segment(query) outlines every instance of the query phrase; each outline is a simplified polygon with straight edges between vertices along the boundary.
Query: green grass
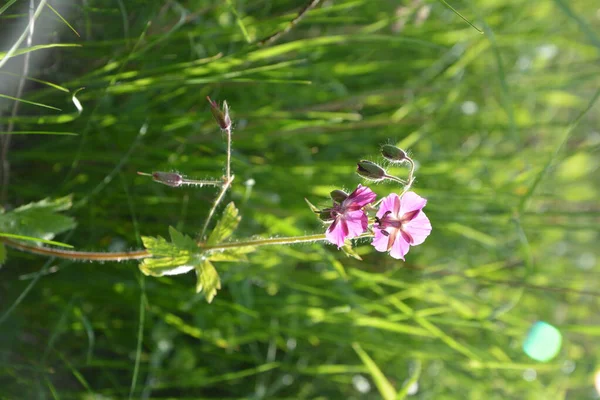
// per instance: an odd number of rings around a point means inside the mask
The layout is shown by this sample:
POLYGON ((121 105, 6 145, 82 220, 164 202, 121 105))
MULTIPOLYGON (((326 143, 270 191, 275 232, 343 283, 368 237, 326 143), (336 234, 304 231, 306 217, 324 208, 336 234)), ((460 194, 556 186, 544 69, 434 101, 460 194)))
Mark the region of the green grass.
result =
MULTIPOLYGON (((0 70, 0 137, 11 135, 10 178, 4 209, 9 210, 31 202, 73 194, 74 230, 50 239, 86 250, 141 249, 141 236, 168 236, 169 225, 193 237, 201 230, 218 188, 165 187, 136 172, 177 171, 192 179, 219 179, 224 172, 226 143, 210 113, 205 97, 230 104, 234 122, 232 164, 235 180, 225 202, 234 201, 242 217, 236 239, 322 233, 324 229, 304 201, 326 207, 331 189, 353 189, 361 180, 354 172, 358 159, 378 160, 379 145, 390 143, 404 147, 419 164, 414 190, 429 200, 426 210, 434 229, 425 244, 412 248, 405 263, 376 252, 365 240, 355 248, 362 261, 347 257, 331 245, 315 244, 260 248, 244 263, 216 263, 223 287, 210 305, 196 292, 194 274, 155 278, 142 276, 136 263, 76 263, 8 250, 8 260, 0 271, 0 398, 104 399, 380 399, 578 399, 595 398, 592 375, 598 366, 600 259, 599 156, 600 21, 594 1, 453 1, 447 3, 485 34, 473 29, 442 2, 408 2, 388 1, 338 0, 321 4, 274 44, 261 47, 254 44, 286 26, 305 1, 138 1, 108 2, 54 2, 39 13, 31 48, 26 47, 27 1, 0 4, 1 60, 23 34, 24 41, 0 70), (563 348, 555 360, 543 364, 528 358, 520 349, 530 325, 538 319, 555 325, 564 335, 563 348), (17 93, 25 57, 31 57, 24 92, 17 93), (357 391, 362 376, 371 384, 368 393, 357 391), (411 382, 419 382, 418 394, 408 396, 411 382), (432 8, 426 20, 418 9, 425 4, 432 8)), ((382 197, 398 189, 389 183, 370 186, 382 197)), ((407 171, 391 168, 402 177, 407 171)))

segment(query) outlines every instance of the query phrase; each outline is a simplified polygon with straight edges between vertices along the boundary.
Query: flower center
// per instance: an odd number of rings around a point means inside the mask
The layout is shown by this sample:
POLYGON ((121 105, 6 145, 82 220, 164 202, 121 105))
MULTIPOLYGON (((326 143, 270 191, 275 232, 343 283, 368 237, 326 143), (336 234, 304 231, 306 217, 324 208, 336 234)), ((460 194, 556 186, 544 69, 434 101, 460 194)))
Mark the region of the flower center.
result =
POLYGON ((407 213, 401 218, 397 218, 397 216, 393 215, 391 211, 387 211, 381 218, 376 218, 377 227, 381 230, 381 232, 384 236, 389 237, 394 240, 391 240, 389 245, 390 249, 394 241, 397 234, 400 233, 404 240, 410 244, 414 243, 411 235, 403 229, 404 225, 415 217, 418 212, 418 210, 415 212, 407 213))
MULTIPOLYGON (((379 229, 383 230, 389 227, 396 229, 401 229, 402 227, 403 221, 393 216, 391 211, 387 211, 381 218, 375 218, 377 224, 379 229)), ((384 233, 385 234, 388 232, 384 233)))

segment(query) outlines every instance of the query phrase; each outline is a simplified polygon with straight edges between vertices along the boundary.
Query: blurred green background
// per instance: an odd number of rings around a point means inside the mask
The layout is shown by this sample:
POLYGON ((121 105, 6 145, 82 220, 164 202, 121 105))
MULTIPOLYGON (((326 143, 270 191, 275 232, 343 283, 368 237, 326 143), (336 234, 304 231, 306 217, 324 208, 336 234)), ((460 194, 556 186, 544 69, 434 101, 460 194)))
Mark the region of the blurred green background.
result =
MULTIPOLYGON (((440 1, 339 0, 322 2, 285 36, 265 47, 254 43, 285 27, 305 4, 304 0, 54 1, 40 11, 31 41, 0 70, 0 128, 2 135, 30 131, 73 132, 77 136, 12 134, 8 156, 11 184, 3 186, 5 210, 35 201, 73 194, 77 228, 55 238, 84 250, 140 249, 140 235, 166 236, 169 224, 192 236, 200 230, 217 190, 210 188, 168 188, 136 175, 136 171, 176 171, 196 179, 219 178, 223 172, 226 144, 210 113, 205 96, 230 103, 234 125, 232 167, 236 179, 226 201, 235 201, 243 218, 235 238, 291 236, 324 231, 303 199, 326 207, 331 189, 354 189, 361 180, 354 172, 358 159, 379 160, 379 146, 389 142, 408 150, 419 165, 414 190, 429 200, 425 210, 434 228, 424 245, 412 248, 405 263, 375 251, 366 241, 355 248, 364 261, 348 258, 332 245, 318 244, 264 248, 251 255, 249 263, 218 263, 223 287, 211 305, 195 292, 194 274, 159 278, 142 277, 135 263, 72 263, 8 250, 8 261, 0 271, 0 398, 13 399, 403 399, 597 399, 592 380, 600 355, 599 189, 600 109, 595 102, 600 86, 600 3, 592 0, 502 0, 452 1, 451 5, 484 33, 480 34, 440 1), (555 325, 564 336, 559 356, 544 364, 527 358, 521 348, 530 325, 539 319, 555 325), (77 96, 84 110, 79 114, 70 97, 83 86, 77 96), (7 95, 40 104, 21 103, 13 116, 15 101, 7 95), (39 81, 25 80, 21 96, 17 95, 22 74, 39 81)), ((29 1, 0 1, 0 59, 27 29, 29 1)), ((391 184, 371 185, 381 197, 399 189, 391 184)), ((402 176, 407 170, 393 167, 392 172, 402 176)))

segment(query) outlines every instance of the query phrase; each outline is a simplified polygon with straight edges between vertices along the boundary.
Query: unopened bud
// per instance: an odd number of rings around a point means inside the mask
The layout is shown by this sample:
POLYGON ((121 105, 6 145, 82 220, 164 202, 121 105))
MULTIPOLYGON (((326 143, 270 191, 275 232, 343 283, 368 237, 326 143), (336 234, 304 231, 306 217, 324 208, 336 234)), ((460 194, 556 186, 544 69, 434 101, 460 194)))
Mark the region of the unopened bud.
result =
POLYGON ((357 173, 364 178, 375 181, 383 180, 386 176, 386 171, 382 168, 376 164, 370 161, 365 160, 361 160, 361 161, 357 163, 357 173))
POLYGON ((207 100, 209 101, 211 108, 210 110, 219 126, 223 130, 229 130, 231 127, 231 120, 229 114, 229 110, 228 105, 226 101, 223 102, 223 109, 221 109, 217 103, 212 100, 207 95, 207 100))
POLYGON ((341 190, 332 190, 334 191, 330 192, 330 196, 335 202, 342 203, 348 196, 348 194, 341 190))
POLYGON ((389 161, 394 162, 402 162, 406 160, 407 156, 405 151, 397 147, 392 145, 387 144, 381 147, 381 152, 382 156, 389 161))
POLYGON ((320 219, 325 222, 333 221, 334 219, 331 214, 331 210, 332 209, 328 208, 320 211, 318 215, 319 215, 319 219, 320 219))
POLYGON ((160 183, 173 187, 180 187, 183 182, 183 178, 180 174, 169 172, 153 172, 152 177, 154 181, 160 183))

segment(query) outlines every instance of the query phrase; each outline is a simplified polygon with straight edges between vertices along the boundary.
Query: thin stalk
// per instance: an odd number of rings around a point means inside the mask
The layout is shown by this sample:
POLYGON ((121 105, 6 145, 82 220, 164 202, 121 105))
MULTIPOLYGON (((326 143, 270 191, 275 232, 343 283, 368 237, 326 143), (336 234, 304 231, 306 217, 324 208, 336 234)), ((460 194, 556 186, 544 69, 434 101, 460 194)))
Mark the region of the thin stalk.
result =
POLYGON ((232 133, 231 126, 229 126, 227 130, 226 128, 227 140, 227 152, 226 169, 226 173, 227 181, 232 181, 233 179, 231 175, 231 139, 232 133))
POLYGON ((396 177, 391 175, 385 174, 383 178, 386 179, 387 179, 400 183, 401 185, 405 185, 408 183, 402 179, 396 177))
MULTIPOLYGON (((223 185, 219 194, 215 200, 211 209, 206 219, 202 230, 200 236, 199 234, 199 239, 204 238, 205 233, 212 218, 218 206, 224 197, 225 194, 229 188, 235 176, 230 176, 223 185)), ((227 165, 229 168, 229 161, 227 165)), ((229 156, 229 151, 228 154, 229 156)))
MULTIPOLYGON (((0 237, 0 241, 6 245, 15 249, 39 255, 47 256, 76 261, 91 261, 98 262, 139 260, 151 257, 151 254, 146 250, 138 250, 123 252, 93 252, 66 250, 32 245, 21 243, 8 238, 0 237)), ((202 250, 221 250, 244 247, 256 247, 278 245, 286 245, 324 241, 326 240, 325 234, 315 234, 292 237, 272 238, 251 240, 227 243, 223 243, 215 245, 207 246, 200 242, 198 245, 202 250)), ((365 237, 370 235, 364 235, 360 237, 365 237)))
POLYGON ((406 193, 411 187, 414 181, 415 164, 413 160, 407 156, 406 160, 410 165, 410 169, 407 183, 404 187, 402 194, 406 193))
POLYGON ((281 30, 276 32, 268 37, 258 42, 258 46, 262 46, 271 44, 277 40, 282 36, 287 33, 293 28, 305 17, 308 12, 319 4, 320 0, 309 0, 304 6, 298 13, 296 17, 289 22, 285 28, 281 30))

